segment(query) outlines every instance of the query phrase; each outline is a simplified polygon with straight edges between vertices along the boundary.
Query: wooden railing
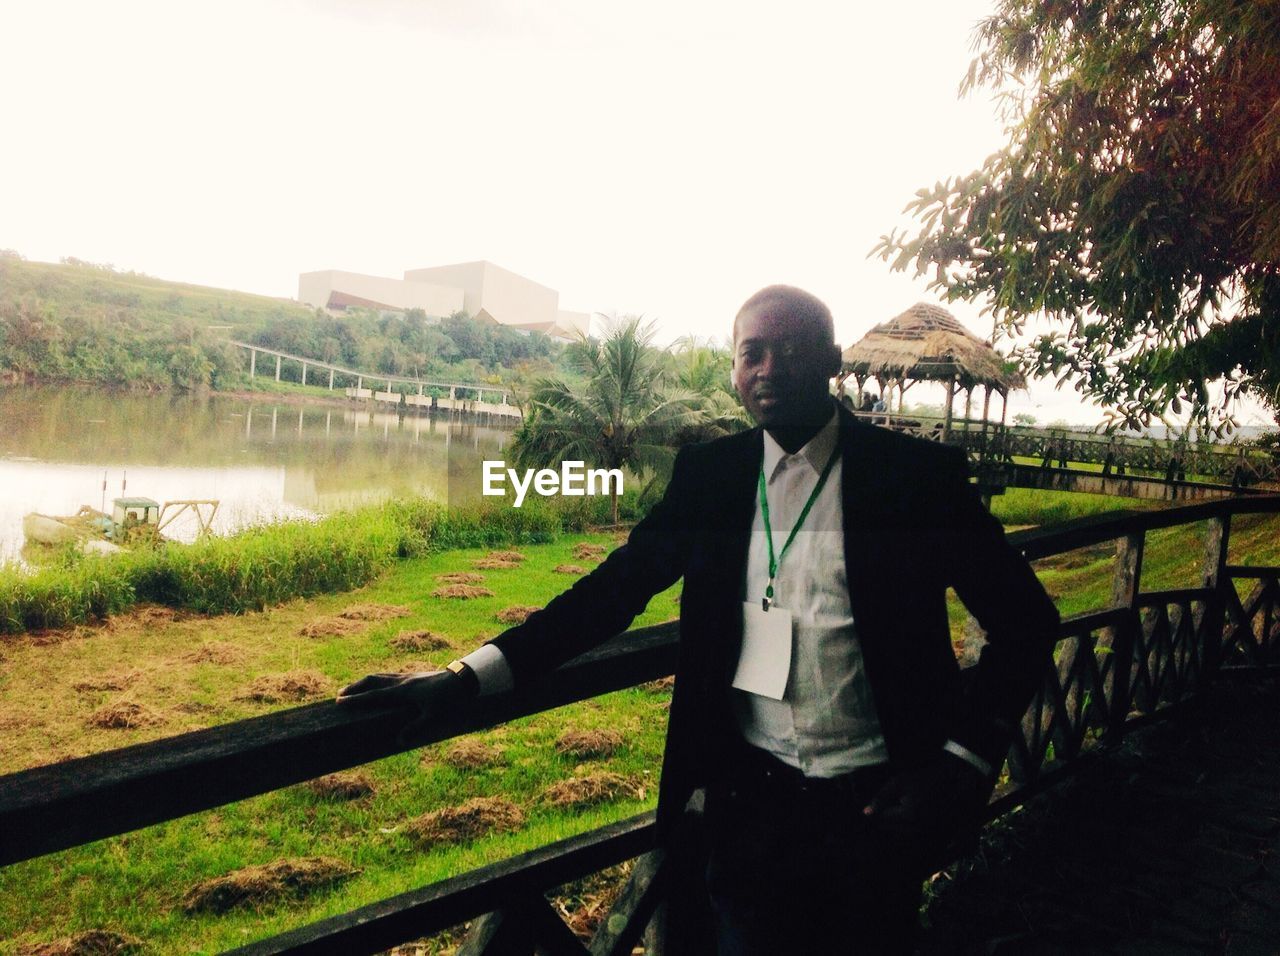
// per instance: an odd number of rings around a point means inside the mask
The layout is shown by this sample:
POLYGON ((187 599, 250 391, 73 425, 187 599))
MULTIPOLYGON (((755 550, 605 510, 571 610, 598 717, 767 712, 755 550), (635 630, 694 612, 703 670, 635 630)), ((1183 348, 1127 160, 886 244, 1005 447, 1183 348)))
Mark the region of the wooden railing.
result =
POLYGON ((1259 486, 1280 486, 1280 455, 1267 448, 1131 436, 1111 435, 1026 426, 1007 426, 979 419, 952 418, 947 428, 947 420, 938 416, 853 412, 861 420, 924 438, 965 447, 975 466, 1026 459, 1047 467, 1100 466, 1101 475, 1139 475, 1170 481, 1196 480, 1238 489, 1259 486))
MULTIPOLYGON (((1233 516, 1280 513, 1280 496, 1210 502, 1166 511, 1093 517, 1059 527, 1009 535, 1031 561, 1117 541, 1110 606, 1063 620, 1054 659, 1046 660, 1044 685, 1028 709, 1008 757, 1007 780, 989 809, 994 817, 1078 766, 1090 753, 1118 742, 1135 723, 1150 721, 1187 702, 1218 670, 1280 662, 1280 567, 1239 566, 1227 562, 1233 516), (1200 579, 1194 586, 1171 590, 1142 590, 1143 554, 1148 532, 1198 523, 1206 529, 1200 579)), ((0 777, 0 866, 172 819, 669 674, 674 668, 678 638, 674 623, 623 634, 567 664, 542 686, 483 701, 470 713, 402 739, 403 713, 344 709, 325 702, 0 777)), ((680 952, 680 922, 657 919, 678 875, 658 842, 651 812, 235 950, 238 954, 373 953, 474 919, 462 956, 541 951, 554 954, 629 954, 648 926, 652 952, 680 952), (637 857, 629 884, 588 947, 576 940, 545 898, 549 888, 637 857)))
POLYGON ((1181 441, 1087 434, 1015 427, 996 434, 971 428, 967 431, 952 429, 952 440, 972 450, 984 449, 989 457, 1001 456, 1006 460, 1022 458, 1038 461, 1043 467, 1070 467, 1074 465, 1100 465, 1103 475, 1145 475, 1169 481, 1197 480, 1238 488, 1280 483, 1280 458, 1268 449, 1181 441))

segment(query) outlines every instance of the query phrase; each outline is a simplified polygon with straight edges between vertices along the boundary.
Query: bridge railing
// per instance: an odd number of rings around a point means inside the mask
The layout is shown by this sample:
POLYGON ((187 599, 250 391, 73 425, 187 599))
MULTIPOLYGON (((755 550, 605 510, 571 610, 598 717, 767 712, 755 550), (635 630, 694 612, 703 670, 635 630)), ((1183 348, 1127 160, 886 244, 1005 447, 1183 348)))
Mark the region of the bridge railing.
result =
MULTIPOLYGON (((1251 497, 1161 511, 1088 518, 1061 527, 1010 534, 1010 540, 1033 562, 1116 541, 1111 595, 1106 607, 1064 619, 1053 659, 1045 662, 1045 682, 1028 709, 1008 757, 1007 781, 989 810, 993 817, 1079 765, 1091 751, 1116 743, 1134 724, 1158 718, 1192 698, 1218 670, 1280 662, 1280 567, 1236 565, 1227 561, 1232 522, 1280 513, 1280 497, 1251 497), (1205 532, 1196 584, 1172 590, 1143 588, 1143 557, 1151 532, 1199 524, 1205 532)), ((328 773, 671 674, 679 641, 674 623, 623 634, 565 665, 545 684, 481 702, 474 710, 402 740, 403 712, 351 710, 321 703, 0 777, 0 865, 7 865, 264 793, 328 773)), ((460 954, 531 952, 535 945, 550 953, 628 954, 647 926, 657 951, 680 952, 680 922, 661 918, 679 870, 657 843, 653 815, 645 814, 234 950, 238 953, 372 953, 476 919, 460 954), (554 886, 630 859, 637 859, 628 886, 588 947, 577 941, 545 898, 554 886)))
POLYGON ((942 416, 854 411, 860 420, 933 440, 965 447, 977 467, 1024 458, 1048 467, 1068 468, 1073 465, 1100 465, 1102 475, 1148 475, 1170 481, 1200 480, 1239 487, 1280 483, 1280 456, 1267 448, 1166 439, 1100 434, 1022 426, 1009 426, 980 419, 953 417, 948 424, 942 416))
MULTIPOLYGON (((1001 433, 990 447, 1007 460, 1024 458, 1039 462, 1046 467, 1068 467, 1074 464, 1100 465, 1102 473, 1108 475, 1144 474, 1163 478, 1168 481, 1195 479, 1240 487, 1280 481, 1280 458, 1267 449, 1191 442, 1172 439, 1152 439, 1011 428, 1001 433)), ((972 431, 953 435, 956 442, 970 447, 976 440, 972 431)))

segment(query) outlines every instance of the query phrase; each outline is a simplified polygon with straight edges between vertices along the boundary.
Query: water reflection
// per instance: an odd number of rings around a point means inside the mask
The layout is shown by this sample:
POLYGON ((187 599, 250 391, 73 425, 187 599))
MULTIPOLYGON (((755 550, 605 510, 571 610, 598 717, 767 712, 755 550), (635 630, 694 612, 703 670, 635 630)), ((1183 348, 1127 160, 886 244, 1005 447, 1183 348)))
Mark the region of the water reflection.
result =
MULTIPOLYGON (((0 388, 0 560, 16 560, 22 543, 21 521, 24 513, 71 514, 82 505, 101 506, 103 475, 107 475, 106 501, 120 494, 126 475, 128 493, 163 500, 216 497, 222 501, 214 529, 221 534, 256 523, 418 494, 452 505, 479 500, 481 459, 501 458, 512 433, 507 428, 375 411, 362 406, 298 405, 224 397, 122 395, 65 388, 0 388)), ((196 533, 194 525, 174 527, 174 537, 188 538, 196 533)))

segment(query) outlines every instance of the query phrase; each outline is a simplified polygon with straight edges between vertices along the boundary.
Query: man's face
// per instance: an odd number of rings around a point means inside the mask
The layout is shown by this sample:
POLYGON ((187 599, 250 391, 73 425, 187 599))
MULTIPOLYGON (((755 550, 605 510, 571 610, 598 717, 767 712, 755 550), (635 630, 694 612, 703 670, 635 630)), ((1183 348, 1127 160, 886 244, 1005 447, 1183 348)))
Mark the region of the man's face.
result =
POLYGON ((741 314, 736 322, 732 376, 733 384, 746 409, 756 422, 766 428, 805 424, 821 417, 830 404, 828 380, 839 371, 840 355, 826 327, 811 315, 797 310, 784 299, 763 302, 741 314))

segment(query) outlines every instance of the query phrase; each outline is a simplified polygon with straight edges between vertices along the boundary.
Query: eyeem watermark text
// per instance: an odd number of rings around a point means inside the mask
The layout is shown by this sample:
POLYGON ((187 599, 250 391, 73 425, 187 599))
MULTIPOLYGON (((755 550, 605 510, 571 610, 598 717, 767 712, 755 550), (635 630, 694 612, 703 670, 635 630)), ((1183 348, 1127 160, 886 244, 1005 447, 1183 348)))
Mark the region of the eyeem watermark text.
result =
POLYGON ((609 494, 615 491, 621 496, 623 489, 623 472, 619 469, 586 469, 584 461, 562 461, 559 471, 552 469, 526 469, 521 476, 515 469, 506 468, 505 460, 484 460, 482 494, 486 496, 505 496, 504 484, 509 480, 516 493, 513 507, 520 508, 529 490, 545 497, 557 495, 574 496, 609 494))

